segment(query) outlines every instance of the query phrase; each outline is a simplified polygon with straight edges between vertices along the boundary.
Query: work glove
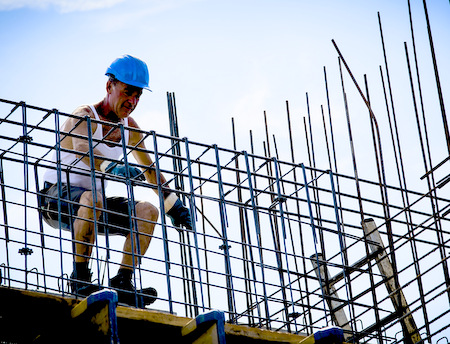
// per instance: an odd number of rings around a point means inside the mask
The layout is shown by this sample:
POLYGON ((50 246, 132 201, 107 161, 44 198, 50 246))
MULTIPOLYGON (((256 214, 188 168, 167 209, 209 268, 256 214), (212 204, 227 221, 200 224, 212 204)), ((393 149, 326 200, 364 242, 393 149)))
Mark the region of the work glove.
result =
POLYGON ((134 178, 138 180, 145 180, 145 178, 141 170, 135 167, 129 166, 124 165, 126 164, 104 160, 100 166, 101 171, 105 173, 109 173, 117 176, 126 177, 127 175, 127 168, 128 170, 129 176, 130 178, 134 178))
POLYGON ((188 208, 184 206, 180 199, 173 193, 166 197, 164 202, 166 215, 171 219, 172 223, 175 227, 179 227, 183 224, 187 230, 192 230, 192 225, 190 212, 188 208))

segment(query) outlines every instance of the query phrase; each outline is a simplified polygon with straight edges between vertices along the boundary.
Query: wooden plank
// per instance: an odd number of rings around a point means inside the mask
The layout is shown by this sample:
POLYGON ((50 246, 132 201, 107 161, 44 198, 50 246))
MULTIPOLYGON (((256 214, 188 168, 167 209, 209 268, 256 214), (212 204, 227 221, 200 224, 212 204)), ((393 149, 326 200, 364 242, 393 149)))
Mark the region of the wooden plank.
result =
MULTIPOLYGON (((76 319, 71 318, 72 308, 83 300, 40 292, 0 287, 0 327, 11 331, 0 331, 0 341, 21 342, 33 342, 37 336, 41 336, 41 342, 56 342, 73 343, 83 335, 83 328, 77 327, 76 319), (12 332, 17 328, 18 324, 26 324, 26 332, 21 325, 19 334, 12 332)), ((121 344, 134 343, 157 342, 161 341, 167 343, 182 342, 181 329, 193 319, 154 310, 143 309, 121 306, 117 306, 118 333, 121 344)), ((226 344, 242 343, 263 344, 287 343, 297 344, 307 336, 305 336, 234 324, 225 323, 226 344)))
POLYGON ((389 293, 390 298, 396 311, 402 313, 403 317, 400 321, 405 331, 405 337, 409 336, 410 341, 413 343, 417 343, 422 342, 421 337, 409 308, 403 292, 400 286, 398 286, 394 278, 394 270, 387 254, 380 234, 373 219, 367 219, 362 222, 362 226, 368 241, 369 246, 372 252, 382 249, 376 258, 377 265, 381 273, 385 278, 385 285, 389 293))
POLYGON ((58 295, 14 288, 0 287, 0 330, 0 342, 25 343, 51 343, 58 342, 55 338, 59 338, 59 342, 70 343, 72 343, 70 335, 72 333, 70 312, 73 305, 75 305, 78 301, 72 298, 62 297, 58 295))
POLYGON ((140 309, 132 307, 118 306, 117 309, 117 318, 125 318, 131 320, 136 320, 150 322, 156 324, 162 324, 175 327, 182 327, 186 325, 193 318, 182 317, 174 315, 169 313, 159 312, 154 310, 140 309))
POLYGON ((316 261, 315 255, 311 256, 311 262, 317 275, 320 280, 322 284, 322 288, 327 297, 326 296, 326 301, 330 310, 331 316, 333 321, 335 325, 345 330, 347 334, 346 339, 350 339, 352 330, 343 307, 343 302, 339 301, 340 299, 336 289, 333 284, 329 283, 327 286, 326 281, 330 281, 331 277, 327 268, 326 261, 324 261, 322 253, 318 253, 316 261))
POLYGON ((228 337, 234 337, 238 340, 245 342, 245 340, 257 340, 261 342, 276 343, 295 343, 297 344, 307 336, 300 335, 284 332, 278 332, 265 329, 249 327, 244 325, 240 325, 225 323, 225 332, 227 336, 227 344, 228 342, 228 337))
MULTIPOLYGON (((252 341, 256 340, 260 342, 277 343, 298 343, 306 337, 306 336, 283 332, 279 332, 258 328, 249 327, 244 325, 240 325, 225 323, 225 331, 227 338, 227 344, 231 340, 239 340, 244 343, 247 340, 252 341)), ((194 319, 185 317, 181 317, 171 314, 159 312, 152 310, 139 309, 130 307, 117 306, 117 311, 118 321, 126 319, 130 320, 134 320, 140 323, 144 322, 155 325, 161 324, 167 327, 171 327, 174 332, 177 328, 180 332, 180 339, 181 337, 181 329, 194 319)), ((123 334, 119 327, 119 336, 123 334)))

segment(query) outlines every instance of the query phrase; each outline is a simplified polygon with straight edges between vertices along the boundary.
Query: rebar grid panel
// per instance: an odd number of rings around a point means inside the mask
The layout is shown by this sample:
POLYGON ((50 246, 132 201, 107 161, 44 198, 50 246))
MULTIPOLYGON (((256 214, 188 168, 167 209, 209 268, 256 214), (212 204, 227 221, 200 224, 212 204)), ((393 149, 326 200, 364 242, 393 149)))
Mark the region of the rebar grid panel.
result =
MULTIPOLYGON (((290 162, 150 132, 142 132, 148 151, 155 162, 152 167, 163 172, 170 187, 176 185, 179 196, 191 210, 194 220, 194 231, 174 228, 164 217, 162 209, 148 253, 140 257, 142 263, 134 268, 136 287, 154 286, 158 291, 158 299, 152 307, 190 317, 210 309, 226 310, 228 322, 311 335, 316 329, 335 323, 339 312, 348 341, 394 343, 407 340, 404 325, 406 317, 412 316, 422 340, 434 342, 448 333, 450 291, 446 278, 450 232, 448 226, 449 199, 439 196, 446 195, 446 184, 425 194, 360 179, 357 194, 355 178, 290 162), (363 234, 361 219, 373 219, 384 243, 384 248, 363 234), (393 266, 394 276, 384 276, 377 265, 383 252, 393 266), (409 312, 396 309, 394 300, 401 290, 405 297, 409 312), (396 289, 388 291, 386 284, 393 280, 396 289), (410 205, 405 209, 403 200, 407 194, 410 205), (389 203, 384 202, 383 194, 389 195, 389 203), (319 265, 327 273, 317 273, 319 265), (385 217, 387 207, 391 218, 385 217)), ((1 100, 0 140, 1 214, 3 220, 0 232, 2 285, 65 295, 70 294, 68 283, 73 261, 73 241, 70 231, 52 228, 42 221, 37 202, 44 168, 51 168, 50 157, 58 146, 58 135, 74 135, 59 132, 58 127, 70 115, 25 104, 1 100)), ((105 287, 117 270, 121 258, 123 237, 98 235, 90 262, 95 282, 105 287)), ((163 186, 128 180, 87 170, 78 172, 102 178, 110 183, 105 195, 120 195, 148 201, 163 207, 157 194, 163 186)), ((91 148, 99 143, 90 137, 91 148)), ((59 166, 62 176, 68 166, 59 166)), ((134 163, 130 154, 127 163, 134 163)))

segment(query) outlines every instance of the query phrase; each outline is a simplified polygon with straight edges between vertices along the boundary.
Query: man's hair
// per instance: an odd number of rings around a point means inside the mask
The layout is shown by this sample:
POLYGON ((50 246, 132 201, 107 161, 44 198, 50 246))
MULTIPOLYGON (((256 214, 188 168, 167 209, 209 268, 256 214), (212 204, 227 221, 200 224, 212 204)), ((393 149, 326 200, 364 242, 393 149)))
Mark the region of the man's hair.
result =
POLYGON ((118 81, 113 74, 108 74, 109 80, 111 83, 115 85, 118 81))
MULTIPOLYGON (((119 82, 123 83, 115 77, 113 74, 107 74, 109 78, 108 81, 109 81, 113 84, 111 85, 117 85, 118 81, 119 82)), ((139 91, 142 91, 142 88, 139 87, 126 84, 128 88, 139 91)))

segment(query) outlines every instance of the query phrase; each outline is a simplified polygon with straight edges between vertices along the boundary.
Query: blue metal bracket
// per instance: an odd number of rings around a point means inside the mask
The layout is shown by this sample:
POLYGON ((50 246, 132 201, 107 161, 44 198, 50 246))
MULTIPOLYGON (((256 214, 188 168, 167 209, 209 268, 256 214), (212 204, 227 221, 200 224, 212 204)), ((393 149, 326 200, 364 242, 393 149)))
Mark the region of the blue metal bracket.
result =
POLYGON ((341 344, 344 342, 344 338, 343 329, 339 327, 333 326, 331 327, 326 327, 321 329, 317 331, 313 334, 307 337, 298 344, 341 344))
POLYGON ((214 338, 205 339, 204 343, 224 344, 226 343, 224 323, 225 323, 225 319, 224 312, 220 311, 212 311, 198 315, 195 319, 194 319, 187 324, 182 328, 182 336, 184 337, 189 335, 195 337, 199 337, 207 331, 210 328, 216 324, 216 335, 217 340, 212 339, 214 338))
POLYGON ((76 318, 84 313, 90 309, 95 305, 106 302, 108 307, 108 323, 107 325, 109 329, 108 333, 110 334, 110 343, 115 344, 119 344, 118 330, 117 321, 117 315, 116 310, 118 302, 118 297, 117 292, 109 289, 105 289, 94 293, 90 295, 78 304, 72 309, 71 314, 72 318, 76 318))

